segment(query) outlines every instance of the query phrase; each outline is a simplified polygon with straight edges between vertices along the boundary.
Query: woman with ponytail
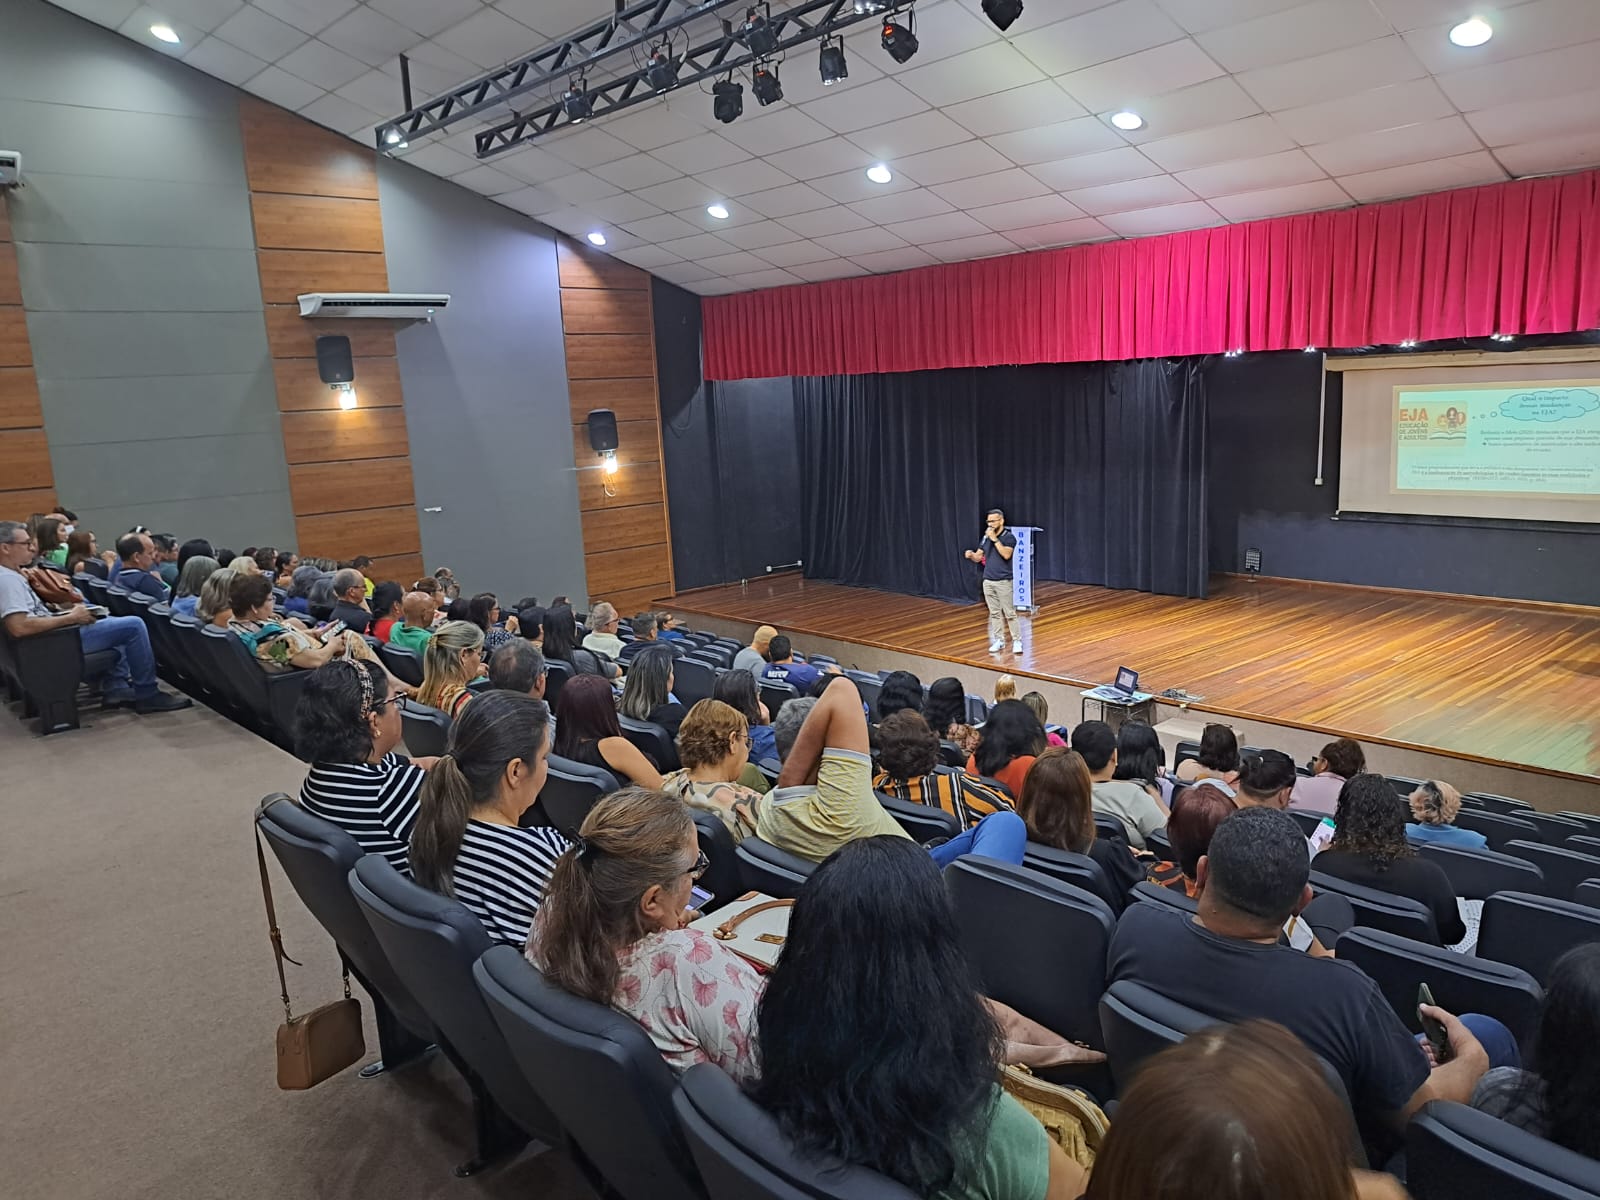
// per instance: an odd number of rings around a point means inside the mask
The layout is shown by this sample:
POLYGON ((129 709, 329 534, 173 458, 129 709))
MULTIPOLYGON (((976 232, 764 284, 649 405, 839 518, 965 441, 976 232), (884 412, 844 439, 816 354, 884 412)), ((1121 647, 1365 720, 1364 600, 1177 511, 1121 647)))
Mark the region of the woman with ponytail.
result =
POLYGON ((640 1022, 670 1066, 679 1071, 701 1062, 715 1062, 741 1083, 751 1081, 758 1071, 755 1049, 755 1012, 763 984, 752 966, 704 932, 686 927, 693 914, 688 908, 694 882, 707 866, 688 807, 662 792, 631 787, 602 798, 586 816, 572 851, 558 861, 528 944, 527 957, 552 982, 572 994, 614 1008, 640 1022))
POLYGON ((484 633, 478 626, 466 621, 447 621, 434 631, 423 652, 424 679, 416 697, 418 702, 444 711, 453 718, 461 714, 471 697, 466 686, 482 673, 484 633))
POLYGON ((543 702, 521 694, 491 690, 474 701, 452 725, 447 751, 430 769, 421 790, 420 807, 410 841, 410 871, 419 884, 457 900, 479 917, 492 939, 522 948, 557 864, 570 843, 552 828, 522 828, 519 821, 535 803, 546 778, 549 749, 549 712, 543 702))

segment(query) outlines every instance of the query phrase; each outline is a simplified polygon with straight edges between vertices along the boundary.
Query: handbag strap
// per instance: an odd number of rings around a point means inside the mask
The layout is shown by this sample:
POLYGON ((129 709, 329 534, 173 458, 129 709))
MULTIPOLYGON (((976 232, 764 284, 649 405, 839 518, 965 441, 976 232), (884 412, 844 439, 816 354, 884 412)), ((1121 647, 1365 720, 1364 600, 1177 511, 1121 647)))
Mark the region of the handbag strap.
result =
POLYGON ((258 826, 255 830, 255 843, 264 902, 269 928, 269 938, 273 949, 275 965, 280 982, 281 999, 288 1023, 294 1021, 283 964, 285 959, 297 966, 302 965, 285 954, 282 944, 281 932, 278 927, 270 882, 258 826))
POLYGON ((730 941, 736 939, 736 928, 747 919, 759 913, 785 907, 792 907, 794 903, 793 899, 772 899, 750 906, 713 930, 714 939, 722 941, 730 941))

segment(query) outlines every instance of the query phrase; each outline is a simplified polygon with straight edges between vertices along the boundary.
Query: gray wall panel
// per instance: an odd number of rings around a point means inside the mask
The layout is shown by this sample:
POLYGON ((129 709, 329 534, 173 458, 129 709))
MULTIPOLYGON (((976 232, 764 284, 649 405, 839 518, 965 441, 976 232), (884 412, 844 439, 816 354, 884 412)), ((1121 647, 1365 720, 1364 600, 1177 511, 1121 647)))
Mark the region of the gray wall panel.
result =
POLYGON ((452 303, 433 323, 412 325, 397 336, 417 503, 443 512, 420 512, 424 556, 430 565, 448 565, 470 586, 495 591, 505 603, 530 593, 547 600, 555 594, 587 595, 564 357, 555 246, 552 233, 531 220, 408 165, 380 158, 379 179, 390 286, 399 291, 444 291, 452 303))
MULTIPOLYGON (((234 103, 208 119, 74 107, 0 98, 0 128, 6 131, 5 148, 22 151, 25 174, 31 170, 98 177, 107 180, 141 179, 210 184, 235 183, 243 189, 243 154, 234 103)), ((114 34, 85 23, 85 40, 91 36, 118 37, 114 34)), ((161 60, 151 65, 170 71, 189 71, 187 67, 161 60)), ((0 75, 7 67, 6 38, 0 38, 0 75)), ((33 3, 39 0, 8 0, 12 3, 33 3)))
MULTIPOLYGON (((221 496, 287 492, 287 474, 277 433, 174 439, 168 436, 127 443, 107 443, 62 447, 54 454, 59 489, 85 505, 102 508, 124 507, 138 513, 149 503, 209 500, 221 496)), ((204 529, 203 506, 187 523, 189 529, 204 529)))
MULTIPOLYGON (((27 319, 37 372, 42 385, 46 380, 182 374, 223 374, 254 371, 270 372, 263 313, 70 313, 29 311, 27 319)), ((23 275, 24 302, 33 289, 28 275, 23 275)))
MULTIPOLYGON (((264 544, 293 547, 292 523, 285 526, 286 532, 282 538, 263 536, 262 529, 270 529, 278 509, 289 512, 289 495, 285 494, 226 495, 199 502, 189 500, 145 502, 138 507, 138 521, 158 532, 172 532, 181 542, 192 536, 205 536, 217 547, 228 547, 238 552, 249 546, 264 544), (196 525, 193 518, 197 508, 204 511, 204 523, 196 525)), ((75 506, 80 526, 96 531, 102 549, 111 548, 117 536, 132 525, 125 518, 125 509, 75 506)))
POLYGON ((201 307, 210 311, 261 314, 262 300, 254 250, 21 242, 17 247, 19 270, 33 282, 26 301, 32 311, 186 313, 201 307))
POLYGON ((34 171, 30 157, 27 166, 27 187, 11 195, 10 214, 14 237, 23 242, 99 244, 104 245, 213 247, 254 250, 254 238, 247 192, 239 181, 217 184, 155 180, 121 179, 114 187, 98 176, 53 174, 34 171))
POLYGON ((50 442, 54 448, 108 442, 144 441, 164 437, 215 437, 246 433, 278 436, 280 429, 272 377, 259 373, 217 375, 159 376, 47 381, 40 388, 50 442))

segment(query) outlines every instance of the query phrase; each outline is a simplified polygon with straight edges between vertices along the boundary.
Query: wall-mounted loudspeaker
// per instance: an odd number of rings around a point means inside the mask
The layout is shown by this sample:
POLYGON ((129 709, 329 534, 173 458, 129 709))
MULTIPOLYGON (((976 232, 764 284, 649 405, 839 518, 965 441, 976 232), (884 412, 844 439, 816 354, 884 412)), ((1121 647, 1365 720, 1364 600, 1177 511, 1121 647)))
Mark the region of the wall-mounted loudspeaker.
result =
POLYGON ((615 413, 608 409, 592 410, 588 415, 587 424, 590 443, 594 451, 602 454, 617 450, 619 445, 617 423, 615 413))
POLYGON ((351 342, 347 336, 337 335, 321 335, 316 338, 316 352, 319 376, 322 382, 329 384, 352 383, 354 378, 351 342))

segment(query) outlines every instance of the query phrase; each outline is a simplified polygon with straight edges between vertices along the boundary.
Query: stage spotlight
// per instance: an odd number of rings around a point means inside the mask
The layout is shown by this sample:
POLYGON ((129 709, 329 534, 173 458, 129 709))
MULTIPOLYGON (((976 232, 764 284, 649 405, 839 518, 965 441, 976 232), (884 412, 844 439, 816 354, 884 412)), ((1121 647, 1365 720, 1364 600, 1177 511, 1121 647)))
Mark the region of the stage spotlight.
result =
POLYGON ((893 6, 892 0, 854 0, 853 8, 855 13, 859 15, 865 15, 885 11, 893 6))
POLYGON ((783 99, 783 90, 776 68, 764 65, 756 68, 752 75, 752 91, 759 104, 766 106, 783 99))
POLYGON ((384 141, 387 146, 400 146, 404 144, 404 138, 398 128, 390 127, 384 132, 384 141))
POLYGON ((1008 29, 1023 12, 1023 0, 983 0, 982 7, 985 14, 997 28, 1003 31, 1008 29))
POLYGON ((830 41, 825 39, 821 45, 818 62, 821 79, 824 86, 831 86, 848 77, 848 68, 842 40, 830 41))
POLYGON ((727 124, 737 120, 743 111, 743 86, 731 79, 715 82, 712 89, 714 98, 713 109, 715 118, 720 122, 727 124))
POLYGON ((750 52, 758 58, 763 58, 775 52, 778 41, 778 32, 768 16, 753 6, 747 11, 746 19, 738 31, 738 35, 750 52))
POLYGON ((645 72, 646 81, 657 94, 661 94, 677 85, 680 61, 672 56, 666 42, 652 50, 645 72))
POLYGON ((562 98, 563 109, 571 124, 580 123, 593 115, 593 101, 586 89, 586 81, 580 77, 571 83, 562 98))
POLYGON ((913 31, 905 25, 886 20, 882 28, 881 45, 897 63, 903 64, 916 54, 919 48, 919 40, 913 31))

